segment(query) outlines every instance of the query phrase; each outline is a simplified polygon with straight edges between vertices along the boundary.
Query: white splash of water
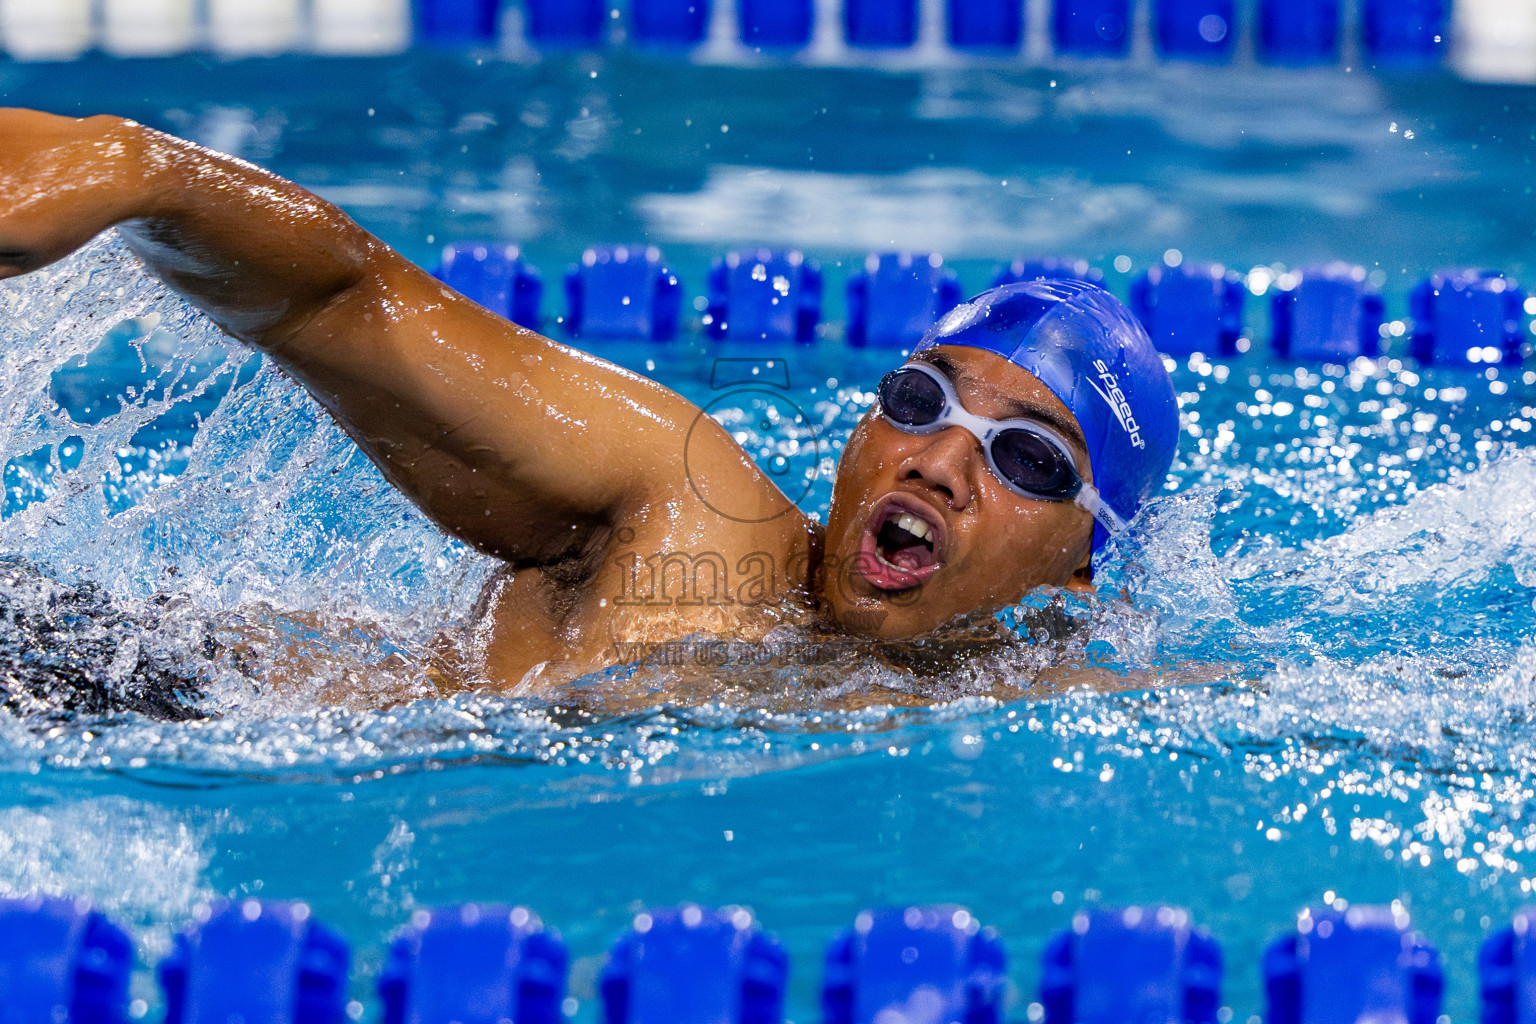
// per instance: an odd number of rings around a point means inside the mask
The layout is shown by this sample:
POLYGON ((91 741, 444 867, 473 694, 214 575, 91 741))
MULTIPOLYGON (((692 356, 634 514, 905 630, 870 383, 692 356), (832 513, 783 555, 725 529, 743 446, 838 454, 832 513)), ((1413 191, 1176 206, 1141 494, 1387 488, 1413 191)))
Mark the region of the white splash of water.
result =
POLYGON ((170 948, 169 922, 189 919, 195 907, 214 895, 203 875, 209 859, 208 844, 195 827, 160 805, 122 797, 99 797, 43 809, 16 806, 0 808, 0 896, 44 894, 88 899, 97 907, 122 922, 134 924, 141 952, 151 963, 170 948))
MULTIPOLYGON (((261 623, 289 613, 360 626, 351 642, 342 628, 316 627, 342 660, 365 664, 380 648, 409 649, 464 618, 492 565, 442 534, 390 485, 304 391, 268 364, 224 399, 196 432, 181 475, 142 480, 138 504, 118 512, 103 484, 118 479, 140 429, 198 399, 210 381, 186 391, 175 374, 141 394, 128 394, 123 411, 91 426, 73 422, 49 397, 50 376, 60 367, 80 365, 108 332, 129 317, 148 317, 190 360, 234 373, 253 357, 147 273, 115 238, 108 235, 59 265, 0 286, 0 452, 8 458, 76 438, 84 439, 78 468, 66 469, 55 455, 50 495, 0 522, 0 545, 64 578, 93 580, 126 608, 169 609, 160 638, 170 645, 197 645, 196 620, 224 614, 221 625, 238 633, 246 627, 275 652, 282 641, 261 623)), ((256 679, 272 658, 258 641, 243 652, 256 679)), ((337 684, 353 669, 337 669, 337 684)))

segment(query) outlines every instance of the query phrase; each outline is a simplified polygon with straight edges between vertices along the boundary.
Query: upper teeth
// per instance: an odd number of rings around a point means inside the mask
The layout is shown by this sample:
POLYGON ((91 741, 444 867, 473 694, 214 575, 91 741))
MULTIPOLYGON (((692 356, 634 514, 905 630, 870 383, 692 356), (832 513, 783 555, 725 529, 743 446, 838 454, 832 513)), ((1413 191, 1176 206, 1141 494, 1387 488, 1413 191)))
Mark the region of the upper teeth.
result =
POLYGON ((908 513, 902 513, 898 516, 893 517, 895 524, 901 529, 922 540, 929 540, 933 532, 926 522, 908 513))

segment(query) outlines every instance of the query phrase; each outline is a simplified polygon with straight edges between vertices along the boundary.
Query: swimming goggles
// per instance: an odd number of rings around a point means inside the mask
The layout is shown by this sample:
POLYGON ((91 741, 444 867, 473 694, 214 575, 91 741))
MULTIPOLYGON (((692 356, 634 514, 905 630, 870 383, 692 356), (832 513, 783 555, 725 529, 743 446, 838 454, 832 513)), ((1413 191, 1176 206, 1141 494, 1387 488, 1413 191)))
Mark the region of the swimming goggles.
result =
POLYGON ((1128 524, 1102 500, 1096 488, 1082 479, 1065 439, 1043 424, 1027 419, 995 420, 971 414, 962 406, 950 380, 935 368, 913 361, 885 375, 878 388, 878 399, 884 418, 900 431, 916 435, 934 434, 950 426, 961 426, 979 440, 989 469, 1010 491, 1027 498, 1050 501, 1071 501, 1091 514, 1112 535, 1124 531, 1128 524))

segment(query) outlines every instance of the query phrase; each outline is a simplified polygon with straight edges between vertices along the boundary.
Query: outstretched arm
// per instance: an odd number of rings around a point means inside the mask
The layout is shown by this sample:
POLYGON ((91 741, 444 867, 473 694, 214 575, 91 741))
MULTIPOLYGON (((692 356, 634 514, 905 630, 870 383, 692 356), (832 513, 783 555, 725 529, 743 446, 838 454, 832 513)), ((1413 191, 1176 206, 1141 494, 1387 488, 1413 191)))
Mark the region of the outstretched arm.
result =
MULTIPOLYGON (((114 224, 155 273, 207 312, 227 332, 267 354, 320 400, 389 478, 444 528, 482 550, 517 564, 550 564, 596 556, 616 522, 650 507, 690 501, 682 450, 697 407, 660 385, 507 322, 451 291, 363 230, 336 208, 300 187, 245 163, 118 118, 69 119, 23 110, 0 110, 0 278, 22 274, 55 261, 114 224)), ((689 468, 743 491, 774 488, 723 430, 707 419, 689 449, 689 468)))

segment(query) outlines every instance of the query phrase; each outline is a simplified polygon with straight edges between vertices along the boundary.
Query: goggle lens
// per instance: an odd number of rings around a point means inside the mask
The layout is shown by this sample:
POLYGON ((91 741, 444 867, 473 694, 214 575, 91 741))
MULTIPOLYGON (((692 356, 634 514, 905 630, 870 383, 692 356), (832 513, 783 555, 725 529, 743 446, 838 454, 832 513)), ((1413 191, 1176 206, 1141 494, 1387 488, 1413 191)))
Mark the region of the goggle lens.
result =
POLYGON ((1079 483, 1077 475, 1062 452, 1042 436, 1020 429, 1006 429, 996 435, 991 442, 992 460, 1003 477, 1017 488, 1042 497, 1060 499, 1074 495, 1079 483))
POLYGON ((903 426, 920 427, 932 424, 942 415, 946 404, 946 396, 937 381, 920 372, 909 370, 898 370, 886 375, 879 388, 879 399, 884 415, 903 426))

